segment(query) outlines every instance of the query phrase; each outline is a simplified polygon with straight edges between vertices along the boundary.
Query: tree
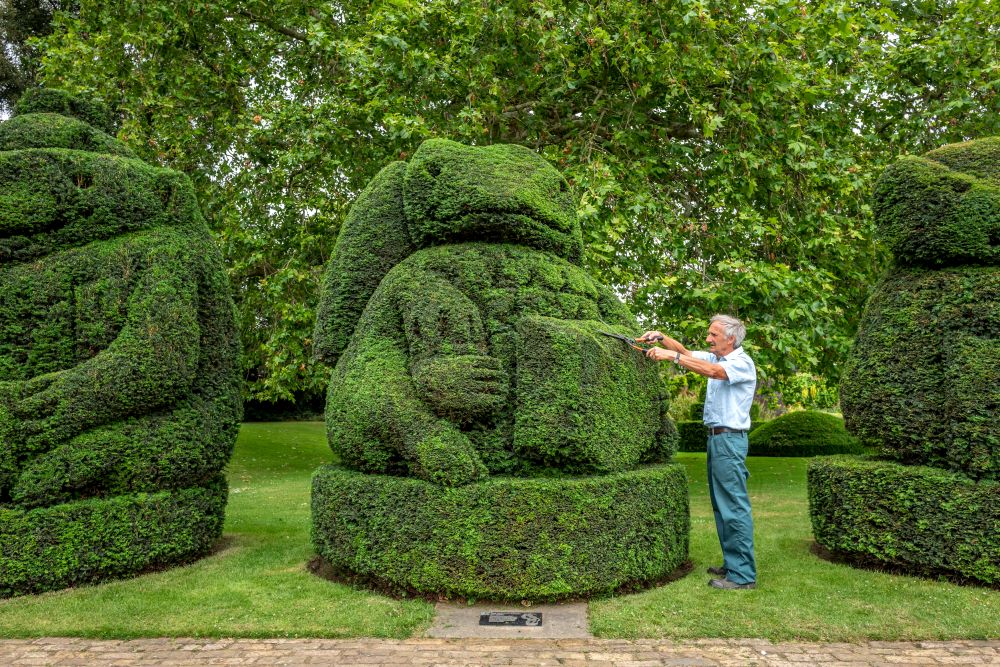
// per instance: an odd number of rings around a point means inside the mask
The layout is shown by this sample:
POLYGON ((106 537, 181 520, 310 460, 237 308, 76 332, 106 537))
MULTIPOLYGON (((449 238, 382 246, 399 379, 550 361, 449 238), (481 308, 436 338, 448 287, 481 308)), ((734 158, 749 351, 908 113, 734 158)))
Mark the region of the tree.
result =
POLYGON ((4 0, 0 5, 0 37, 3 43, 3 49, 0 53, 0 115, 9 116, 13 109, 13 104, 23 91, 35 82, 40 56, 39 50, 31 43, 30 39, 43 37, 51 33, 53 16, 56 11, 75 12, 79 4, 74 0, 63 2, 59 0, 4 0))
POLYGON ((402 0, 388 2, 218 1, 186 3, 82 1, 79 14, 57 13, 54 34, 39 41, 44 82, 98 94, 123 112, 122 138, 145 156, 192 174, 208 217, 221 237, 240 304, 251 397, 274 399, 321 391, 326 371, 311 361, 309 338, 320 272, 350 201, 380 167, 411 152, 425 138, 442 135, 468 143, 516 142, 540 151, 569 177, 578 195, 590 272, 616 288, 640 317, 695 341, 714 312, 727 311, 748 320, 754 356, 768 379, 804 370, 836 378, 870 285, 886 259, 872 232, 868 198, 873 179, 895 154, 1000 131, 997 108, 1000 8, 983 0, 931 0, 899 2, 683 0, 675 3, 539 0, 502 3, 402 0))

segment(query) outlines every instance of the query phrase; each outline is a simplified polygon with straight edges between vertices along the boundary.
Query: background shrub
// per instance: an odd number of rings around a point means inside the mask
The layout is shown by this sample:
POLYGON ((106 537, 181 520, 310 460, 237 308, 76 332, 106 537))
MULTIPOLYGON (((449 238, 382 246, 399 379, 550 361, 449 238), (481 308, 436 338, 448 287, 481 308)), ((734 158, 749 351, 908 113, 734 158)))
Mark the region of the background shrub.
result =
POLYGON ((1000 485, 991 481, 976 482, 964 476, 934 468, 847 457, 822 457, 810 462, 808 473, 810 516, 816 541, 827 549, 861 563, 884 563, 925 575, 950 574, 992 585, 1000 583, 1000 485))
POLYGON ((707 443, 707 431, 703 422, 699 420, 678 421, 676 425, 679 434, 678 451, 687 452, 702 452, 706 451, 707 443))
POLYGON ((843 419, 834 415, 817 411, 805 411, 791 412, 766 422, 751 431, 749 438, 749 454, 755 456, 806 456, 853 453, 860 453, 865 450, 857 438, 850 435, 845 428, 843 419))

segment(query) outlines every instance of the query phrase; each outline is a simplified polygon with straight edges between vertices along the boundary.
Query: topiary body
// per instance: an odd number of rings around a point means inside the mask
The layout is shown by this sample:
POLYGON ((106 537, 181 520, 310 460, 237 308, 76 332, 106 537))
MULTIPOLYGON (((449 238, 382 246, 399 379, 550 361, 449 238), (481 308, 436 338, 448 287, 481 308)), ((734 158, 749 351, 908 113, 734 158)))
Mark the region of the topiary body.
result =
POLYGON ((856 453, 862 453, 863 448, 857 439, 848 433, 841 418, 830 414, 817 411, 804 410, 791 412, 764 423, 749 433, 749 455, 754 456, 786 456, 790 457, 856 453))
POLYGON ((68 113, 79 113, 86 119, 111 118, 97 106, 54 91, 40 91, 23 97, 18 115, 0 126, 0 470, 0 523, 19 526, 16 541, 1 524, 0 594, 30 592, 132 573, 147 567, 182 561, 206 552, 221 531, 226 492, 221 475, 233 447, 241 413, 238 344, 227 278, 186 176, 142 163, 113 137, 68 113), (78 530, 97 517, 110 525, 107 531, 78 530), (88 568, 62 568, 61 563, 87 559, 88 568), (168 542, 150 545, 150 534, 168 542), (24 526, 34 526, 36 534, 24 534, 24 526))
MULTIPOLYGON (((345 466, 362 473, 412 477, 440 487, 463 486, 499 475, 542 478, 558 494, 567 475, 629 472, 641 464, 666 461, 676 447, 676 432, 666 413, 664 394, 654 365, 620 342, 597 333, 603 329, 627 334, 639 329, 635 320, 613 293, 580 269, 581 233, 563 177, 539 156, 519 146, 468 147, 444 140, 430 140, 420 147, 409 163, 388 165, 357 200, 340 234, 327 274, 317 319, 316 348, 325 359, 336 362, 329 385, 326 416, 329 441, 345 466)), ((328 560, 357 572, 364 560, 329 545, 359 545, 359 540, 330 539, 327 519, 314 515, 314 542, 328 560)), ((647 572, 621 571, 616 580, 595 582, 562 594, 609 590, 630 579, 648 579, 647 572)), ((314 512, 332 512, 329 500, 338 495, 318 478, 314 490, 314 512)), ((402 497, 412 495, 412 484, 388 480, 371 487, 394 489, 402 497)), ((520 593, 553 594, 544 585, 523 582, 509 586, 520 593)), ((680 552, 657 556, 657 568, 677 566, 680 552)), ((666 498, 672 511, 686 511, 686 499, 666 498)), ((372 566, 366 574, 388 576, 384 568, 372 566)), ((465 554, 474 561, 479 552, 469 543, 465 554)), ((461 594, 482 595, 471 583, 461 594)))
MULTIPOLYGON (((984 517, 996 516, 1000 503, 994 483, 1000 474, 1000 434, 996 422, 1000 409, 1000 177, 1000 137, 942 147, 921 157, 904 157, 885 171, 876 188, 876 221, 894 255, 894 263, 869 300, 841 384, 841 405, 847 428, 883 456, 907 467, 930 466, 957 474, 935 477, 937 488, 946 479, 969 488, 954 491, 989 501, 982 511, 984 517)), ((852 496, 874 486, 863 478, 879 475, 909 480, 922 469, 887 465, 846 468, 843 474, 811 473, 810 492, 818 503, 813 509, 814 532, 832 548, 842 549, 846 541, 836 537, 851 522, 866 521, 865 514, 850 515, 845 508, 859 506, 852 496), (837 493, 828 488, 813 488, 813 484, 841 484, 837 493)), ((976 569, 975 562, 1000 561, 995 542, 985 539, 971 541, 984 550, 961 569, 961 576, 996 582, 996 567, 976 569)), ((879 559, 930 573, 936 569, 897 555, 894 550, 866 547, 864 541, 858 544, 862 557, 879 559)), ((922 522, 951 523, 948 506, 937 508, 941 515, 924 517, 922 522)), ((1000 531, 996 522, 972 530, 1000 531)), ((944 543, 938 550, 946 552, 955 547, 944 543)))

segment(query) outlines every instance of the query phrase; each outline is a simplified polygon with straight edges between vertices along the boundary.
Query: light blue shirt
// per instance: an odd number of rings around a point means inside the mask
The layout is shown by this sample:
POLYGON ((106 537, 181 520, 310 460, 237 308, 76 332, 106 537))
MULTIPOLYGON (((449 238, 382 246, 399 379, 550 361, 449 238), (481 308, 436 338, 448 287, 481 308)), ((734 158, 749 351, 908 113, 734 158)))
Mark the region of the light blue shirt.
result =
POLYGON ((737 430, 749 430, 751 424, 750 417, 750 410, 756 387, 756 369, 754 363, 741 347, 735 349, 722 359, 712 353, 700 351, 691 351, 692 357, 721 365, 727 373, 728 380, 708 379, 706 398, 704 406, 704 423, 710 427, 726 427, 737 430))

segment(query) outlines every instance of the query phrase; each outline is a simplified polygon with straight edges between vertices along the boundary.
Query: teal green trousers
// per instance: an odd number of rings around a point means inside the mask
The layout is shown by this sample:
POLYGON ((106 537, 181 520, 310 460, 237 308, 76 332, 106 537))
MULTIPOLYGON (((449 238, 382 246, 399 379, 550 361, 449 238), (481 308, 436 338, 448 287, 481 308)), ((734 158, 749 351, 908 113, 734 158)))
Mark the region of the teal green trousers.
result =
POLYGON ((726 578, 739 584, 756 582, 756 568, 753 537, 753 523, 747 487, 749 472, 745 464, 748 448, 748 441, 746 433, 724 433, 708 436, 707 451, 708 482, 711 501, 718 535, 723 555, 723 566, 726 570, 726 578))

